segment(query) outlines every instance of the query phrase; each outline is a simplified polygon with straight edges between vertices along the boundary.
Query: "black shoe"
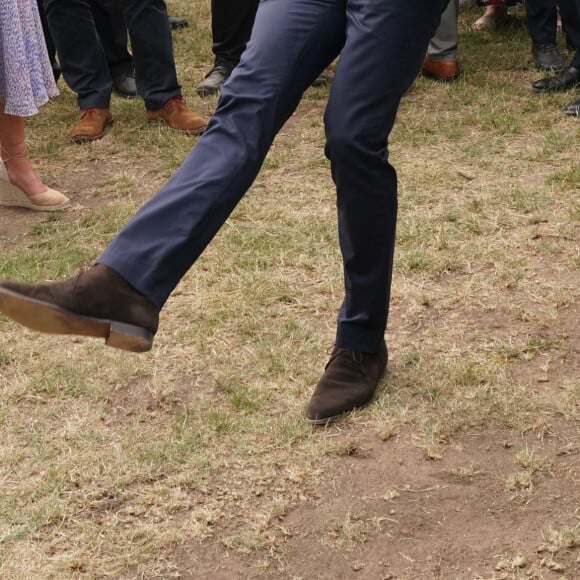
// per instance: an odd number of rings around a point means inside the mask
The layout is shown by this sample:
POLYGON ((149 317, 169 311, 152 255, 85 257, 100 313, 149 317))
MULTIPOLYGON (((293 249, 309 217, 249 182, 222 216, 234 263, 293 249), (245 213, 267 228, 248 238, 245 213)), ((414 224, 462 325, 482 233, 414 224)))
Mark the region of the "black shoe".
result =
POLYGON ((532 44, 532 56, 537 69, 555 72, 559 72, 563 70, 565 65, 564 61, 555 43, 548 43, 544 44, 532 44))
POLYGON ((159 309, 118 274, 105 265, 97 265, 75 277, 58 282, 35 285, 21 284, 16 282, 0 281, 0 312, 26 327, 45 333, 79 335, 105 338, 107 346, 134 352, 150 351, 158 325, 159 309))
POLYGON ((534 92, 549 92, 564 91, 580 84, 580 70, 574 67, 570 66, 556 75, 535 81, 532 85, 534 92))
POLYGON ((187 19, 179 17, 171 17, 170 15, 169 20, 170 26, 172 30, 175 30, 187 27, 188 23, 187 19))
POLYGON ((324 425, 340 418, 345 413, 363 407, 372 401, 378 385, 385 373, 388 359, 386 344, 383 342, 378 353, 371 354, 335 347, 326 366, 325 371, 316 388, 309 403, 306 413, 308 422, 318 425, 324 425))
POLYGON ((121 73, 112 78, 112 82, 113 90, 120 96, 129 99, 137 97, 137 88, 136 83, 135 72, 132 68, 131 70, 121 73))
POLYGON ((199 96, 206 97, 217 94, 225 82, 231 74, 233 68, 227 66, 222 64, 216 64, 209 72, 203 81, 197 87, 197 92, 199 96))
POLYGON ((565 110, 566 114, 572 116, 580 117, 580 99, 579 99, 574 102, 568 105, 565 110))

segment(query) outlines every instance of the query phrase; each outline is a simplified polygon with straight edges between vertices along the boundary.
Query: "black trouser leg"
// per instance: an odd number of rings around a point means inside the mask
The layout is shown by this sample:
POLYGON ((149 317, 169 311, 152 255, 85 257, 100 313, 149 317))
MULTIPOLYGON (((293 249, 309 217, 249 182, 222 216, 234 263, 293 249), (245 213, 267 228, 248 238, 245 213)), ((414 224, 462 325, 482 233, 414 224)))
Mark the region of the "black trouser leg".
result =
POLYGON ((178 83, 175 66, 171 33, 166 4, 163 0, 122 0, 125 19, 130 36, 136 75, 138 94, 143 97, 147 110, 161 109, 170 98, 181 95, 181 89, 178 83))
POLYGON ((216 64, 224 64, 232 68, 237 65, 250 37, 258 5, 260 0, 212 0, 211 4, 212 18, 212 33, 213 43, 212 47, 216 64))
POLYGON ((526 0, 525 6, 526 8, 527 21, 530 34, 533 44, 547 44, 556 42, 557 11, 556 4, 556 0, 526 0))
POLYGON ((128 50, 128 33, 120 0, 91 0, 91 6, 95 23, 105 54, 111 76, 115 77, 121 74, 129 72, 133 69, 133 59, 128 50))

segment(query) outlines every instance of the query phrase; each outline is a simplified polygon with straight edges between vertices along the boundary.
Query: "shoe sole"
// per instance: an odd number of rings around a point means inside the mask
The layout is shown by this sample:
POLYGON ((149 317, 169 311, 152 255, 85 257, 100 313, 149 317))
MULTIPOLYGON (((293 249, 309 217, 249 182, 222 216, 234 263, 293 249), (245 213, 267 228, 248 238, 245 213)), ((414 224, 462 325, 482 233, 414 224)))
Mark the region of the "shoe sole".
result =
POLYGON ((576 83, 576 84, 565 87, 559 88, 546 88, 542 89, 542 88, 539 89, 533 86, 532 87, 533 92, 541 94, 546 93, 554 93, 563 92, 574 89, 580 86, 580 83, 576 83))
POLYGON ((50 303, 24 296, 4 288, 0 288, 0 312, 24 326, 36 331, 52 334, 76 335, 100 338, 104 338, 107 346, 131 352, 148 352, 152 347, 154 335, 149 330, 123 322, 80 315, 50 303))
POLYGON ((452 76, 446 77, 438 76, 434 74, 428 72, 422 71, 421 74, 425 77, 434 81, 442 83, 451 83, 456 81, 459 80, 460 76, 459 74, 452 76))
POLYGON ((314 426, 325 426, 334 423, 347 416, 354 412, 361 410, 369 406, 374 400, 374 395, 368 402, 362 405, 355 407, 348 411, 345 411, 337 415, 332 416, 327 418, 315 419, 306 418, 306 422, 314 426))
POLYGON ((186 130, 173 127, 163 119, 149 119, 149 123, 152 125, 157 125, 166 126, 175 130, 181 131, 184 134, 190 136, 199 136, 203 134, 207 128, 207 124, 195 129, 190 130, 186 130))
POLYGON ((52 206, 41 206, 33 204, 30 202, 16 200, 12 201, 6 201, 0 200, 0 206, 5 207, 15 207, 27 209, 34 211, 43 212, 54 212, 61 211, 70 207, 71 203, 70 200, 61 204, 52 206))
POLYGON ((60 211, 69 207, 71 203, 69 199, 57 205, 52 205, 44 206, 34 204, 31 200, 27 198, 25 193, 21 189, 14 185, 1 179, 0 180, 0 206, 5 207, 16 207, 23 208, 35 211, 46 212, 60 211))

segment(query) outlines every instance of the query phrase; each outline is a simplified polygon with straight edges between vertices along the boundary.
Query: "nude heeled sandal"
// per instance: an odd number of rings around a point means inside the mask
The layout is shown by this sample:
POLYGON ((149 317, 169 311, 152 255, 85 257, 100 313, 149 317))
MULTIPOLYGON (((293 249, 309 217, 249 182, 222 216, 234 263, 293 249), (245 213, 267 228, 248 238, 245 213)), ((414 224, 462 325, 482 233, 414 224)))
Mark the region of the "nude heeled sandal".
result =
POLYGON ((32 196, 28 196, 18 187, 10 182, 4 163, 0 161, 0 206, 21 207, 36 211, 42 211, 49 212, 62 210, 70 206, 70 199, 63 194, 53 189, 49 188, 44 192, 32 196))

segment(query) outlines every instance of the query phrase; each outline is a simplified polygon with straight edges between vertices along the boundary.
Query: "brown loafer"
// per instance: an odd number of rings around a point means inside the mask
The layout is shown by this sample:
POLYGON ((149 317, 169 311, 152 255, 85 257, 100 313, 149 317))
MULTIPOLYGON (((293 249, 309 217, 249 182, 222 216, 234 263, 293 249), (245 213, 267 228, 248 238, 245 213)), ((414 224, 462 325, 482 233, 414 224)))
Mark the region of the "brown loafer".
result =
POLYGON ((158 325, 159 309, 135 289, 121 276, 105 265, 97 265, 74 277, 58 282, 35 285, 20 284, 16 282, 0 281, 0 312, 24 326, 40 332, 56 334, 69 334, 104 338, 108 346, 134 352, 150 351, 158 325))
POLYGON ((102 138, 107 127, 113 124, 114 118, 109 108, 90 108, 83 111, 79 120, 69 131, 69 137, 75 143, 79 144, 84 142, 93 141, 102 138))
POLYGON ((366 353, 335 347, 332 352, 323 374, 312 396, 306 411, 306 417, 309 423, 317 425, 325 425, 340 418, 343 414, 365 406, 372 401, 379 383, 386 371, 388 357, 386 345, 383 341, 377 353, 366 353))
POLYGON ((447 60, 439 61, 433 60, 429 57, 425 57, 421 70, 423 75, 436 80, 444 82, 451 82, 457 80, 460 75, 460 70, 458 62, 455 60, 447 60))
POLYGON ((203 133, 207 125, 207 121, 190 110, 187 105, 184 98, 179 95, 168 100, 162 109, 146 112, 150 123, 165 123, 174 129, 179 130, 191 135, 199 135, 203 133))

